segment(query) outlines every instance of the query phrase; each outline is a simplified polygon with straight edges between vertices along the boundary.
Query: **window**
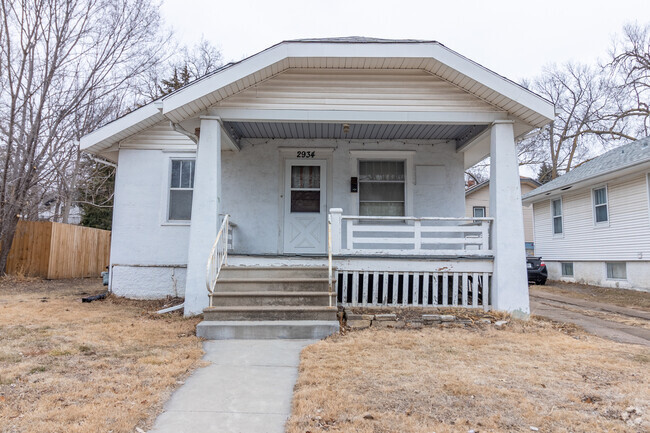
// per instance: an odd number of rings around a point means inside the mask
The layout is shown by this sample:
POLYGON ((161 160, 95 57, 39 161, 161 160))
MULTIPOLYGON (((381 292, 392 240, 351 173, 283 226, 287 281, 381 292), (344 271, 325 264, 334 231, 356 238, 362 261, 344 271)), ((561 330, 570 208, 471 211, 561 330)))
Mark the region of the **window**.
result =
POLYGON ((553 234, 557 235, 563 233, 562 210, 562 199, 556 199, 551 201, 552 220, 553 228, 553 234))
POLYGON ((612 262, 610 263, 606 263, 607 271, 607 279, 627 279, 626 270, 626 262, 612 262))
POLYGON ((594 189, 593 192, 594 213, 595 223, 604 223, 608 222, 608 214, 607 191, 607 187, 601 187, 603 188, 594 189))
POLYGON ((405 161, 398 161, 382 160, 380 161, 359 161, 359 215, 364 216, 405 216, 405 161))
POLYGON ((561 263, 561 268, 562 276, 568 277, 572 277, 574 276, 573 263, 569 262, 565 262, 567 263, 561 263))
POLYGON ((473 209, 473 217, 478 218, 482 218, 486 216, 486 207, 482 206, 474 206, 473 209))
POLYGON ((171 171, 169 193, 168 216, 168 221, 189 221, 191 217, 193 189, 195 165, 195 161, 188 159, 171 160, 171 171))
POLYGON ((320 185, 321 179, 320 166, 307 166, 297 165, 291 167, 291 212, 308 213, 316 213, 320 212, 320 200, 321 194, 320 185))

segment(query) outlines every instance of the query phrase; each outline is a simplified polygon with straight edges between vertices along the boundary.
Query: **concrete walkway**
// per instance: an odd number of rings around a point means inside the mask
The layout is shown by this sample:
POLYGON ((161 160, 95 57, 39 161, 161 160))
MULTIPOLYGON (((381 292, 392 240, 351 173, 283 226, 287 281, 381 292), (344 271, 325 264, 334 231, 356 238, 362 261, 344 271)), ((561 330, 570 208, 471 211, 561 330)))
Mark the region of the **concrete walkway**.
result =
POLYGON ((650 313, 641 310, 616 306, 608 304, 578 299, 557 294, 545 292, 540 289, 536 288, 531 291, 530 300, 531 314, 542 316, 555 321, 573 323, 583 328, 589 333, 621 343, 636 344, 650 347, 650 329, 625 324, 581 313, 580 310, 586 313, 590 311, 612 313, 640 320, 650 320, 650 313))
POLYGON ((284 433, 284 423, 290 415, 293 389, 296 380, 300 350, 316 340, 218 340, 204 342, 205 360, 210 362, 209 366, 196 370, 172 396, 165 406, 164 411, 157 419, 151 433, 284 433))

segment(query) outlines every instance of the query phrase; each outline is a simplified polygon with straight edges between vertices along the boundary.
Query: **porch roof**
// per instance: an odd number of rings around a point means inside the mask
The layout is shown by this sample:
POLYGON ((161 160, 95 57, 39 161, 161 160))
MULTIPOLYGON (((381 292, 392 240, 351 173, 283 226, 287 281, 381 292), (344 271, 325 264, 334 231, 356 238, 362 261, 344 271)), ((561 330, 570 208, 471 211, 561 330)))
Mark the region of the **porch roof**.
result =
MULTIPOLYGON (((81 138, 81 149, 93 153, 101 153, 120 141, 161 121, 166 120, 177 123, 196 116, 223 100, 241 92, 290 69, 296 69, 421 70, 437 77, 489 104, 506 116, 516 120, 521 126, 518 130, 520 135, 550 122, 554 116, 554 108, 552 103, 523 87, 466 58, 435 41, 394 40, 352 37, 327 39, 307 39, 282 42, 239 62, 228 65, 191 83, 177 91, 128 114, 81 138)), ((429 118, 422 121, 409 122, 409 115, 396 123, 454 123, 429 118)), ((322 118, 318 122, 339 121, 332 119, 322 118)), ((431 125, 431 130, 442 126, 431 125)), ((390 119, 382 122, 390 124, 390 119)))

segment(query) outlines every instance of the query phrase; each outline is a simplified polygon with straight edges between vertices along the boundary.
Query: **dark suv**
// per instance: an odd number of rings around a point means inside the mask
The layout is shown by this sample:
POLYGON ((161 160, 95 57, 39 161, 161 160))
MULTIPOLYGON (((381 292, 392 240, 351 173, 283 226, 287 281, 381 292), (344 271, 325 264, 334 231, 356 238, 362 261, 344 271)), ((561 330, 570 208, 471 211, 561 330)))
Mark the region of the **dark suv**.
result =
POLYGON ((528 283, 533 282, 537 284, 544 285, 546 282, 548 275, 546 265, 542 261, 540 257, 527 256, 527 263, 528 283))

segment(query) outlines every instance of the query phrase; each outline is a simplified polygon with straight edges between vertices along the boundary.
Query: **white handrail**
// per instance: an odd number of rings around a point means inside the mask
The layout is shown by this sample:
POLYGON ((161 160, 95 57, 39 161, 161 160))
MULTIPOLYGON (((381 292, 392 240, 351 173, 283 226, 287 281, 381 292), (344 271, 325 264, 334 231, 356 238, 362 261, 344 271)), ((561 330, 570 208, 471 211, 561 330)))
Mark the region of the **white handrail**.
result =
POLYGON ((332 232, 331 227, 332 223, 331 219, 331 215, 328 214, 327 226, 328 230, 328 279, 329 301, 329 306, 332 307, 333 283, 333 278, 332 255, 332 232))
POLYGON ((229 215, 225 213, 222 224, 218 232, 209 257, 208 259, 206 273, 206 288, 210 294, 214 293, 215 286, 221 269, 223 265, 227 264, 228 244, 228 239, 230 227, 229 219, 229 215))

